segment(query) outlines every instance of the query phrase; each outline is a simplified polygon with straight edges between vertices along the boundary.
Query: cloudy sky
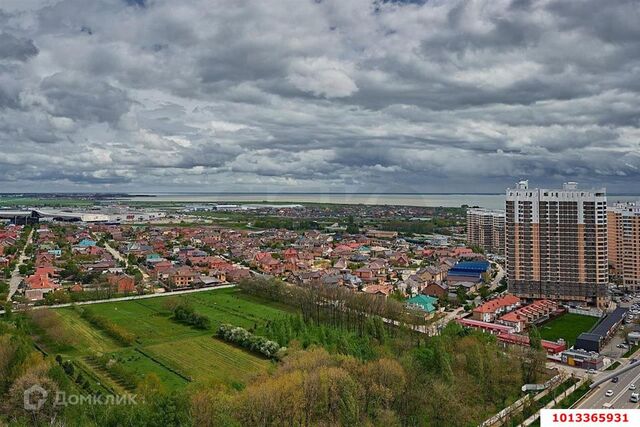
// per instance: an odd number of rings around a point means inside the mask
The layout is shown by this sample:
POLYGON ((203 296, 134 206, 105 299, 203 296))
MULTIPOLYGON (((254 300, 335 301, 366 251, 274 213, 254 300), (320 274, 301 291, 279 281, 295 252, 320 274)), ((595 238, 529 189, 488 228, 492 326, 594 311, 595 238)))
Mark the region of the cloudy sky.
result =
POLYGON ((640 3, 636 0, 485 1, 279 0, 0 0, 0 191, 171 191, 484 192, 501 191, 519 178, 529 178, 533 184, 550 185, 569 179, 619 192, 640 192, 640 3))

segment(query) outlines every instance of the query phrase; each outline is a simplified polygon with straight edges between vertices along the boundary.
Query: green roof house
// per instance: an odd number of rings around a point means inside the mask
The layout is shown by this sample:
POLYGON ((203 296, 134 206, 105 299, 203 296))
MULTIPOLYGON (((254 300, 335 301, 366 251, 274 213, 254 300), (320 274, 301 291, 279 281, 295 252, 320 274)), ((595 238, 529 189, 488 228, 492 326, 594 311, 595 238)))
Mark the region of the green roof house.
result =
POLYGON ((430 296, 422 295, 417 295, 405 301, 406 305, 412 308, 416 308, 424 311, 428 313, 432 313, 436 311, 435 305, 439 299, 430 296))

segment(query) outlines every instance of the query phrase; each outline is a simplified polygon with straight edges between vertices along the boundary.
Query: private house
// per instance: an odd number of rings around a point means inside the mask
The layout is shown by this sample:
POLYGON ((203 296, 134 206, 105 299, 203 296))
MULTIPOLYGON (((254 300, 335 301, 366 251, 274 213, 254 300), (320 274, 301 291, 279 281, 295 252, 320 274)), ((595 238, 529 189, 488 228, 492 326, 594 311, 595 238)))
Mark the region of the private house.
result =
POLYGON ((76 246, 83 248, 87 248, 89 247, 96 246, 97 242, 88 238, 85 238, 81 240, 76 246))
POLYGON ((226 280, 230 282, 236 283, 240 281, 251 277, 251 273, 249 269, 243 268, 239 268, 231 266, 225 270, 226 280))
POLYGON ((372 282, 377 281, 377 279, 372 269, 365 267, 361 267, 354 272, 354 274, 364 282, 372 282))
POLYGON ((295 262, 298 258, 298 251, 293 248, 289 248, 284 251, 283 252, 283 256, 285 260, 295 262))
POLYGON ((382 296, 386 298, 387 297, 393 292, 393 287, 390 285, 384 285, 376 284, 374 285, 370 285, 364 288, 363 287, 363 292, 374 295, 382 296))
POLYGON ((407 254, 402 252, 398 252, 400 253, 394 253, 390 258, 392 264, 398 266, 403 266, 405 267, 410 265, 410 260, 407 254))
POLYGON ((60 288, 60 285, 51 280, 47 272, 42 271, 39 273, 37 272, 25 279, 26 286, 25 297, 31 301, 36 301, 44 299, 44 295, 50 292, 52 292, 60 288))
POLYGON ((447 296, 449 292, 449 288, 447 284, 445 284, 438 282, 430 282, 422 288, 421 293, 425 295, 430 296, 437 298, 443 297, 447 296))
POLYGON ((428 282, 442 282, 446 277, 446 272, 447 271, 435 266, 428 266, 417 270, 416 275, 420 277, 423 281, 428 282))
POLYGON ((107 277, 107 281, 111 287, 115 289, 117 293, 130 293, 135 291, 135 279, 131 276, 124 274, 119 275, 109 274, 107 277))
POLYGON ((348 268, 348 262, 345 258, 341 258, 334 264, 334 268, 341 270, 347 270, 348 268))
POLYGON ((423 311, 427 314, 432 315, 436 310, 437 298, 432 297, 424 295, 417 295, 405 301, 407 307, 423 311))
POLYGON ((187 266, 183 266, 172 270, 168 272, 168 279, 171 284, 176 287, 187 287, 191 285, 196 279, 196 275, 195 271, 191 268, 187 266))

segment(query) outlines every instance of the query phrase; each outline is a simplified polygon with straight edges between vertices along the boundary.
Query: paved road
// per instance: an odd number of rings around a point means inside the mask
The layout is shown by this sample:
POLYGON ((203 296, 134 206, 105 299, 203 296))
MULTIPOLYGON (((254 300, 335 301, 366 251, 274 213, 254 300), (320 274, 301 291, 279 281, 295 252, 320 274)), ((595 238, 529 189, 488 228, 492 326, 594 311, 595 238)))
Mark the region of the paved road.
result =
MULTIPOLYGON (((117 260, 121 261, 125 263, 125 266, 128 266, 128 261, 120 252, 109 245, 109 244, 105 242, 105 249, 117 260)), ((142 269, 137 266, 134 266, 141 272, 143 279, 145 283, 149 280, 150 276, 142 269)))
MULTIPOLYGON (((75 305, 88 305, 126 301, 153 298, 167 296, 179 295, 192 293, 212 291, 222 289, 234 288, 236 284, 229 284, 220 286, 185 290, 141 295, 137 295, 107 299, 86 301, 71 303, 37 306, 30 307, 32 309, 37 310, 47 308, 56 308, 69 307, 75 305)), ((4 314, 3 309, 0 314, 4 314)))
POLYGON ((10 301, 12 297, 16 292, 19 286, 22 281, 22 277, 19 272, 19 268, 24 262, 26 258, 25 252, 28 245, 32 243, 33 229, 31 229, 30 233, 20 255, 18 262, 13 272, 9 283, 10 287, 7 299, 7 301, 10 301))
POLYGON ((496 289, 500 284, 500 282, 504 276, 506 274, 505 273, 504 269, 500 263, 496 262, 495 263, 496 267, 497 265, 498 271, 495 277, 492 281, 490 286, 489 289, 492 290, 496 289))
MULTIPOLYGON (((635 391, 640 392, 640 365, 626 372, 619 374, 619 383, 614 383, 609 380, 594 389, 589 397, 580 403, 577 407, 588 409, 600 409, 605 403, 610 402, 615 409, 620 409, 631 408, 636 409, 640 407, 637 403, 633 403, 629 402, 630 395, 632 391, 628 389, 631 384, 634 384, 639 388, 635 391), (613 396, 609 397, 604 396, 607 390, 613 390, 613 396)), ((596 378, 610 374, 610 371, 605 371, 596 376, 596 378)))

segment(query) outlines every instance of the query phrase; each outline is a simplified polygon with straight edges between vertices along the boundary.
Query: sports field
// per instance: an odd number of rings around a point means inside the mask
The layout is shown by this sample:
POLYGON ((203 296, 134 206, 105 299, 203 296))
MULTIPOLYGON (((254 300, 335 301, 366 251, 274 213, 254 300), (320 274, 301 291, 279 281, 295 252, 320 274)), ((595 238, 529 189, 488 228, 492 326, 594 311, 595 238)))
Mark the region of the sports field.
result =
POLYGON ((563 338, 567 343, 568 347, 572 346, 580 333, 589 331, 597 322, 599 319, 596 317, 582 315, 570 313, 566 313, 557 318, 550 321, 540 326, 539 330, 542 338, 547 340, 556 341, 560 338, 563 338))
MULTIPOLYGON (((222 322, 249 328, 260 329, 266 321, 286 315, 288 308, 247 296, 235 289, 215 289, 209 292, 118 302, 96 304, 88 306, 89 310, 108 319, 136 335, 136 343, 127 347, 122 346, 88 323, 71 307, 56 310, 77 339, 72 349, 65 349, 62 355, 73 360, 97 354, 107 354, 140 379, 151 373, 156 374, 167 388, 181 387, 193 382, 203 382, 214 381, 236 386, 243 384, 254 375, 265 371, 271 366, 272 362, 214 338, 216 328, 222 322), (206 316, 211 320, 212 328, 206 332, 172 321, 168 301, 188 302, 197 312, 206 316)), ((95 373, 105 375, 105 371, 95 373)))

